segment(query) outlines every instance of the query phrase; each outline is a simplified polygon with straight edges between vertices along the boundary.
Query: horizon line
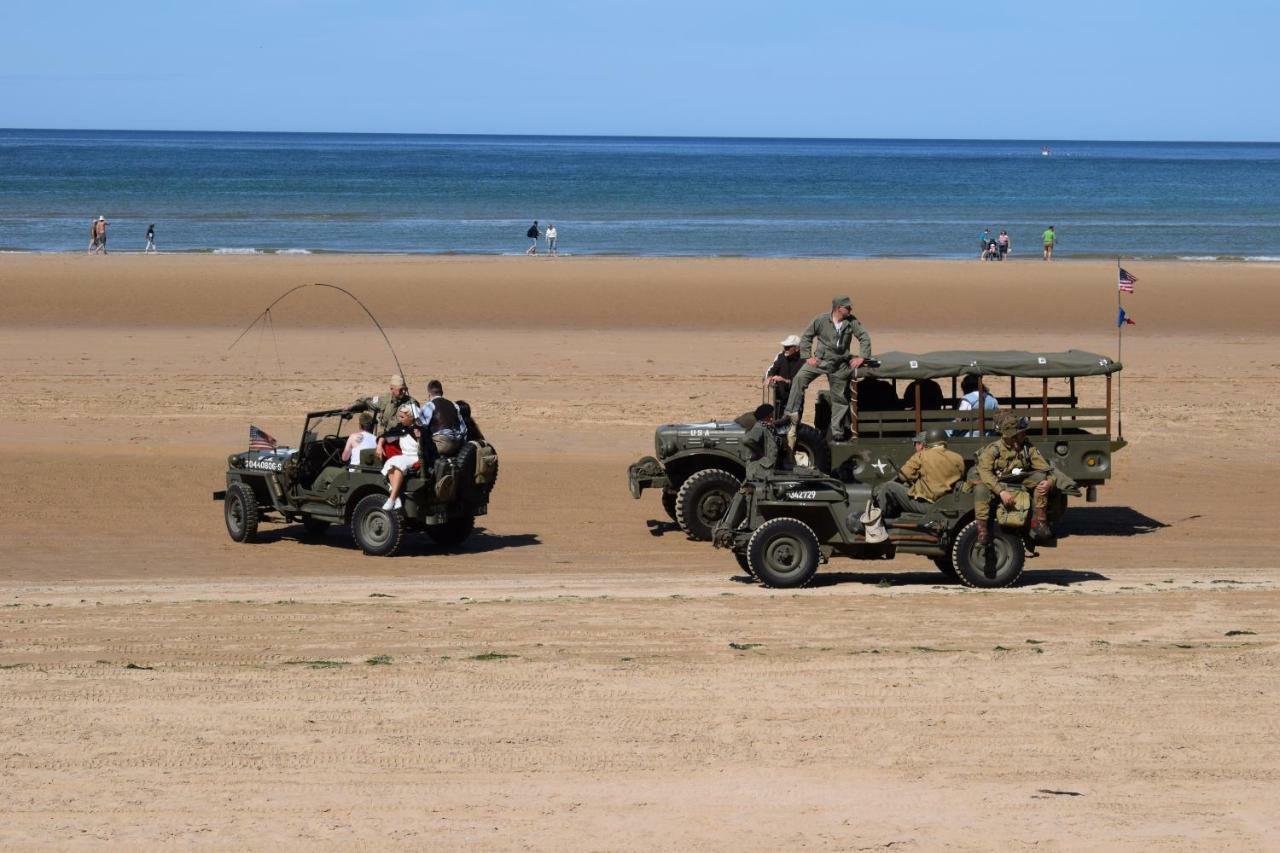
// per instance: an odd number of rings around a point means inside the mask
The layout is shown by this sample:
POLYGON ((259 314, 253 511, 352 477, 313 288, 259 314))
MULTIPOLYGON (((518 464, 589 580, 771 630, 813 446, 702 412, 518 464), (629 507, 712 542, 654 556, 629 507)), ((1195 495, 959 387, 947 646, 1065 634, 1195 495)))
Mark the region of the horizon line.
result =
POLYGON ((225 134, 260 135, 418 137, 466 137, 489 138, 664 140, 729 140, 752 141, 841 142, 1023 142, 1037 145, 1065 143, 1214 144, 1221 145, 1280 145, 1280 140, 1178 139, 1162 139, 987 137, 919 137, 867 136, 863 137, 724 135, 561 133, 403 131, 322 131, 174 129, 146 128, 58 128, 0 127, 0 132, 108 133, 225 134))

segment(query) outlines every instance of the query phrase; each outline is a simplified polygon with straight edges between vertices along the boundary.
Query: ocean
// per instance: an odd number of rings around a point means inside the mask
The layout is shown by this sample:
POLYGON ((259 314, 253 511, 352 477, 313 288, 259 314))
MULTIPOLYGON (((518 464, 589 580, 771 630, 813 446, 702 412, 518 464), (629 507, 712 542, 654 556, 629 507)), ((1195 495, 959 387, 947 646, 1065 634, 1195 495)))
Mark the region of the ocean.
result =
POLYGON ((562 253, 576 255, 976 258, 981 229, 1009 230, 1015 257, 1038 257, 1042 230, 1056 225, 1059 258, 1124 257, 1280 261, 1280 144, 1030 141, 742 139, 67 131, 0 129, 0 251, 84 252, 91 218, 107 216, 111 251, 140 251, 151 222, 162 252, 310 252, 516 254, 525 251, 530 221, 556 224, 562 253))

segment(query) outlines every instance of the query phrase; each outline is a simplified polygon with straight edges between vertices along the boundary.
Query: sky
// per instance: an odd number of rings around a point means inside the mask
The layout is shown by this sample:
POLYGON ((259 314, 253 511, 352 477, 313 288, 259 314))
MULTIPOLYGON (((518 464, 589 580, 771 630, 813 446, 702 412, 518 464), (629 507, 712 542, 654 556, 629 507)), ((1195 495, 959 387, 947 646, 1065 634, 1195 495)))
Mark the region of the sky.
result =
POLYGON ((1012 2, 805 0, 778 2, 702 0, 568 0, 545 2, 397 0, 222 0, 198 2, 70 1, 0 3, 0 127, 23 128, 812 137, 1093 139, 1280 141, 1280 111, 1275 108, 1280 63, 1272 43, 1280 25, 1280 4, 1241 0, 1230 2, 1012 2))

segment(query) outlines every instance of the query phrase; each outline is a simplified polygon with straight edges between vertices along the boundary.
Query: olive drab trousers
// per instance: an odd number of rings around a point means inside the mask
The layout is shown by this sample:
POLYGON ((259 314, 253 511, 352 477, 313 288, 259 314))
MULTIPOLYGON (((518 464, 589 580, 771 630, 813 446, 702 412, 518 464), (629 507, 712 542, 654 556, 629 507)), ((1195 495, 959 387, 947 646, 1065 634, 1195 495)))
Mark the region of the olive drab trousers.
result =
POLYGON ((826 375, 828 379, 832 404, 830 430, 833 435, 842 436, 848 432, 850 423, 850 381, 854 372, 847 361, 833 363, 821 363, 815 365, 804 364, 793 380, 786 408, 786 412, 799 418, 807 387, 817 376, 826 375))
MULTIPOLYGON (((1047 509, 1049 492, 1054 485, 1054 479, 1046 472, 1036 472, 1023 480, 1023 485, 1031 490, 1033 512, 1041 512, 1047 509)), ((975 519, 981 523, 989 520, 993 504, 999 500, 998 493, 994 493, 985 483, 978 482, 973 487, 975 519)))

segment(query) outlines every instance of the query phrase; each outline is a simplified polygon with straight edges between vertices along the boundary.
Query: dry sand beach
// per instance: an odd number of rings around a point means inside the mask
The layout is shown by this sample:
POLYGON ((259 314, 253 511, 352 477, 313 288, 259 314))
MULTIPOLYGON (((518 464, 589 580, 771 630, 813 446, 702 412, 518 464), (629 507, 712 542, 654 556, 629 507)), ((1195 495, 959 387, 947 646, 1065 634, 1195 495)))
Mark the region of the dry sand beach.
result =
POLYGON ((758 400, 757 379, 784 334, 798 331, 835 293, 849 292, 879 351, 975 347, 1115 351, 1115 266, 1105 263, 463 258, 0 255, 0 449, 10 476, 0 494, 0 779, 0 844, 8 849, 101 843, 144 850, 179 842, 220 848, 651 849, 1135 850, 1274 849, 1279 845, 1280 556, 1265 534, 1280 510, 1280 459, 1271 436, 1280 410, 1280 265, 1126 263, 1140 278, 1124 347, 1124 449, 1098 503, 1073 505, 1060 547, 1032 561, 1020 588, 984 593, 946 584, 927 559, 830 563, 811 590, 776 592, 745 583, 731 557, 673 532, 654 496, 630 500, 625 465, 651 450, 655 424, 738 414, 758 400), (432 376, 469 402, 502 455, 503 475, 481 533, 460 553, 443 555, 419 541, 394 560, 361 557, 344 531, 307 541, 296 527, 269 527, 257 546, 232 544, 211 496, 252 421, 288 443, 301 428, 301 414, 382 390, 391 365, 377 332, 349 301, 318 291, 294 295, 273 314, 275 330, 227 347, 252 317, 288 287, 318 280, 352 289, 386 325, 416 392, 432 376))

